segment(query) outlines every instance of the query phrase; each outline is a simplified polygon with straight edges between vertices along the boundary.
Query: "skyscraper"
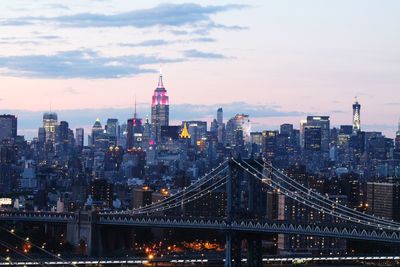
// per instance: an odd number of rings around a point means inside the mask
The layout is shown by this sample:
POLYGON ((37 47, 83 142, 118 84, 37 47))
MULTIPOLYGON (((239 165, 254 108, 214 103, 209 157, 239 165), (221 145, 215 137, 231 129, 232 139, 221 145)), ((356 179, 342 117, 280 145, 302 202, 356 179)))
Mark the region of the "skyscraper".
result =
POLYGON ((6 138, 16 138, 17 136, 17 120, 16 116, 12 115, 8 115, 4 114, 5 115, 0 115, 0 141, 6 138))
POLYGON ((56 138, 58 143, 61 143, 68 142, 69 136, 69 126, 68 122, 64 121, 61 121, 60 124, 57 129, 57 133, 56 138))
POLYGON ((76 146, 81 149, 82 147, 83 149, 84 143, 84 129, 82 128, 77 128, 75 133, 76 135, 76 146))
POLYGON ((118 139, 119 127, 118 119, 113 118, 109 118, 108 120, 107 118, 106 128, 106 132, 108 135, 110 139, 110 141, 114 143, 115 144, 117 144, 118 139))
POLYGON ((217 119, 218 125, 222 125, 223 123, 223 110, 224 109, 220 108, 217 110, 217 119))
POLYGON ((56 140, 56 130, 58 121, 58 117, 56 113, 52 112, 45 112, 43 116, 43 127, 45 130, 46 136, 46 142, 50 141, 54 143, 56 140))
POLYGON ((151 121, 152 128, 152 132, 153 136, 157 142, 161 142, 161 126, 169 126, 169 97, 167 96, 167 92, 163 84, 162 74, 160 73, 158 84, 157 88, 154 91, 152 98, 151 121))
MULTIPOLYGON (((314 127, 318 127, 320 128, 321 136, 321 144, 320 151, 326 154, 327 153, 329 152, 330 134, 330 117, 328 116, 307 116, 307 120, 306 123, 304 123, 302 127, 308 128, 306 127, 310 126, 314 127)), ((305 141, 304 139, 303 141, 304 147, 306 146, 305 141)), ((305 139, 305 130, 303 138, 305 139)))
POLYGON ((133 147, 142 147, 143 143, 143 136, 144 130, 143 123, 142 119, 137 117, 136 99, 135 101, 135 105, 134 114, 133 118, 128 119, 127 122, 127 129, 126 148, 128 148, 129 149, 133 147))
POLYGON ((399 150, 400 150, 400 121, 399 119, 398 128, 398 129, 396 133, 395 142, 395 148, 399 150))
POLYGON ((356 133, 360 131, 361 129, 361 122, 360 118, 361 106, 358 101, 356 96, 355 101, 355 103, 353 105, 353 133, 356 133))
POLYGON ((95 141, 104 133, 104 130, 102 126, 99 118, 97 118, 92 128, 91 140, 91 144, 94 146, 95 145, 95 141))

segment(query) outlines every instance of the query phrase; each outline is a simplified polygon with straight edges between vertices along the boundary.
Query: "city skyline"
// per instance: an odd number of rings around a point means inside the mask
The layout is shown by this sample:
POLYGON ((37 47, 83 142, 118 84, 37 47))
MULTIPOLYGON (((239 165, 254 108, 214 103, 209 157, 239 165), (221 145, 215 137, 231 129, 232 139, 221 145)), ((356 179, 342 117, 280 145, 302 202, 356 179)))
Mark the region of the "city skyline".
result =
POLYGON ((160 2, 95 1, 80 3, 73 1, 54 3, 47 1, 11 1, 2 3, 2 13, 0 41, 3 49, 0 55, 2 89, 0 99, 0 113, 9 113, 18 115, 20 132, 30 138, 36 135, 42 113, 51 108, 58 112, 60 119, 69 121, 73 128, 90 127, 98 116, 104 122, 109 117, 116 117, 123 121, 132 116, 135 94, 139 103, 138 112, 143 119, 150 114, 150 97, 156 85, 158 67, 162 65, 171 102, 171 123, 189 119, 210 119, 221 105, 230 117, 235 111, 249 114, 255 130, 276 129, 281 123, 289 122, 299 126, 299 120, 309 115, 330 115, 334 126, 352 123, 351 107, 357 94, 362 107, 362 129, 380 131, 393 138, 397 129, 400 92, 396 89, 399 83, 398 52, 395 48, 400 41, 397 35, 399 2, 388 0, 384 6, 370 1, 341 1, 320 5, 301 1, 295 4, 284 1, 249 1, 245 7, 238 1, 205 1, 200 4, 178 1, 160 2), (79 19, 92 12, 99 16, 87 17, 85 24, 79 19), (88 118, 71 119, 83 111, 88 118), (183 113, 189 103, 194 115, 183 113), (236 21, 236 15, 241 15, 242 21, 236 21))
POLYGON ((0 7, 0 265, 80 265, 173 266, 180 265, 232 267, 282 265, 400 265, 400 104, 399 1, 351 0, 320 1, 300 0, 222 0, 218 1, 160 0, 3 0, 0 7))

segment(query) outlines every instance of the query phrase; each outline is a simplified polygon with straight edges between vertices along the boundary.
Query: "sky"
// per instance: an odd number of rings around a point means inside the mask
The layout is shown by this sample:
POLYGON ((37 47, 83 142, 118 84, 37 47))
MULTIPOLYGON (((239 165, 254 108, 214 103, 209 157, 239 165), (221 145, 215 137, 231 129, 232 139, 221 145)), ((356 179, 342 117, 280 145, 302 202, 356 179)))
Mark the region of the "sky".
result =
POLYGON ((41 124, 42 112, 50 110, 57 111, 59 119, 68 121, 71 128, 83 127, 89 129, 97 117, 105 124, 108 117, 116 117, 122 122, 133 115, 135 97, 138 104, 138 114, 145 119, 150 113, 151 96, 156 86, 160 68, 170 97, 172 123, 190 119, 213 119, 218 107, 224 107, 226 120, 237 113, 247 113, 251 116, 253 130, 277 129, 280 124, 288 122, 298 126, 300 120, 308 115, 330 115, 332 125, 351 124, 353 102, 356 95, 362 106, 362 129, 383 131, 389 137, 394 137, 400 114, 400 0, 350 0, 321 1, 317 0, 178 1, 128 0, 70 0, 66 1, 26 0, 1 0, 0 5, 0 113, 9 113, 18 115, 19 133, 30 139, 37 135, 37 129, 41 124))

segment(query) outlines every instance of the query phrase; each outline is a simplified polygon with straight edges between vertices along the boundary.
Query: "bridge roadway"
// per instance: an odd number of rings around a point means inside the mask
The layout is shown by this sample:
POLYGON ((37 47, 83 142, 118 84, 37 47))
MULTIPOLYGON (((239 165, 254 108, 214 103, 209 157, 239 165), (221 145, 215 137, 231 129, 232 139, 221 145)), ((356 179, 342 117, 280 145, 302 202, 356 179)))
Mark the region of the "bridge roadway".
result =
MULTIPOLYGON (((353 239, 361 240, 378 241, 393 243, 400 243, 400 231, 391 231, 376 229, 371 227, 346 224, 324 224, 316 223, 306 224, 284 221, 262 221, 256 222, 249 220, 228 223, 226 219, 188 218, 180 217, 172 218, 160 216, 127 215, 119 213, 92 213, 90 221, 95 225, 107 225, 122 226, 143 227, 166 228, 201 229, 228 231, 234 231, 250 233, 268 233, 291 234, 326 237, 353 239)), ((28 212, 0 211, 0 221, 17 221, 32 222, 55 223, 75 223, 79 218, 79 213, 28 212)))
MULTIPOLYGON (((126 264, 143 265, 148 266, 149 264, 160 263, 169 264, 168 266, 184 265, 188 264, 193 265, 219 266, 226 260, 219 258, 209 258, 205 257, 199 258, 193 257, 195 258, 181 258, 177 259, 171 258, 161 258, 150 261, 147 259, 140 258, 120 259, 96 259, 92 258, 88 259, 74 259, 62 261, 57 260, 29 261, 0 261, 0 266, 34 266, 38 265, 61 266, 72 265, 76 266, 99 265, 122 265, 126 264)), ((343 263, 347 264, 356 263, 377 262, 398 261, 400 260, 400 256, 384 256, 380 255, 378 256, 332 256, 310 257, 266 257, 262 259, 262 262, 267 265, 274 264, 280 265, 281 264, 322 264, 331 262, 338 263, 343 263)), ((245 257, 241 262, 248 262, 245 257)))

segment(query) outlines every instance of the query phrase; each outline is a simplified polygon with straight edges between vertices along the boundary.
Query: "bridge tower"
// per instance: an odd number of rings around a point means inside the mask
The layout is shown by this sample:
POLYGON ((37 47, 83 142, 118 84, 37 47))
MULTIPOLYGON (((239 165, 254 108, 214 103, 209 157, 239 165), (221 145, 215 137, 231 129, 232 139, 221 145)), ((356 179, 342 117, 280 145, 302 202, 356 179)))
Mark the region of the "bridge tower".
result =
MULTIPOLYGON (((229 160, 229 173, 226 186, 227 198, 227 212, 226 216, 228 225, 230 225, 235 221, 240 221, 246 219, 258 219, 265 214, 262 212, 266 210, 262 196, 262 188, 257 180, 240 166, 239 166, 237 162, 243 166, 244 159, 239 158, 229 160)), ((226 250, 225 267, 237 266, 241 266, 242 253, 241 249, 243 240, 246 240, 248 245, 248 266, 260 266, 262 263, 261 240, 258 236, 250 234, 243 235, 238 232, 230 229, 226 234, 226 250)), ((253 159, 246 159, 245 162, 256 168, 259 168, 253 159)))

